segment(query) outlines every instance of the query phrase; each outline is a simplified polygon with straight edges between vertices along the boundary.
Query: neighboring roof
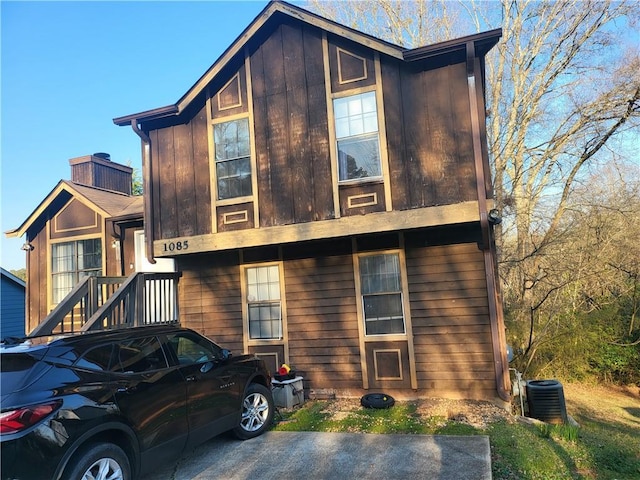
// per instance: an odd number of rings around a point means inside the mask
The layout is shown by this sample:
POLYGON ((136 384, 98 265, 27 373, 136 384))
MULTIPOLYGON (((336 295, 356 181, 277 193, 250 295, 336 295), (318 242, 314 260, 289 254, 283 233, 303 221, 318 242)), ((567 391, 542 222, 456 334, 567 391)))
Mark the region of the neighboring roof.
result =
POLYGON ((79 184, 69 181, 61 180, 22 224, 17 228, 4 233, 9 237, 19 237, 25 234, 31 226, 40 220, 50 208, 60 208, 73 197, 81 201, 104 217, 115 217, 120 216, 126 211, 128 215, 135 214, 143 215, 142 201, 140 196, 130 196, 125 194, 79 184))
POLYGON ((500 29, 414 49, 407 49, 345 26, 296 6, 280 1, 271 1, 244 31, 236 39, 204 74, 175 104, 112 119, 116 125, 123 126, 144 121, 148 121, 180 115, 235 56, 242 52, 245 46, 270 20, 278 17, 282 19, 291 18, 307 23, 397 59, 407 61, 418 61, 440 55, 463 52, 468 42, 474 42, 476 49, 476 56, 482 56, 497 43, 502 34, 500 29))
POLYGON ((26 282, 21 279, 10 272, 1 267, 0 268, 0 275, 5 277, 19 286, 23 288, 27 287, 26 286, 26 282))

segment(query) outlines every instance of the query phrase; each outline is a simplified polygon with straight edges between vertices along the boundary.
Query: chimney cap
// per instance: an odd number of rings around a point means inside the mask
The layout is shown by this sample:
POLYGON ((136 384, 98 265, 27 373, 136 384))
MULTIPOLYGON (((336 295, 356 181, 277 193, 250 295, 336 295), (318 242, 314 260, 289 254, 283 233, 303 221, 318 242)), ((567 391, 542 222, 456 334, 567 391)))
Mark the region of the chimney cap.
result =
POLYGON ((101 152, 96 152, 98 153, 94 153, 93 156, 96 157, 103 159, 107 161, 111 161, 111 158, 109 153, 101 152))

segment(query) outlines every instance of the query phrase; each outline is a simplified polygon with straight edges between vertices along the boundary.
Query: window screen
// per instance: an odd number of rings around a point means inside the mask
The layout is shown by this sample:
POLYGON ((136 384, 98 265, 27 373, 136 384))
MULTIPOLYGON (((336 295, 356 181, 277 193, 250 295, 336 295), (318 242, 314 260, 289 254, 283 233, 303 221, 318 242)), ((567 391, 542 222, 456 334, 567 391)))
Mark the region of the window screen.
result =
POLYGON ((336 132, 340 181, 371 177, 381 177, 381 171, 376 100, 375 92, 367 92, 361 94, 335 99, 334 104, 335 128, 336 132))
POLYGON ((217 188, 218 192, 217 196, 218 200, 247 196, 252 194, 249 121, 245 118, 214 125, 214 136, 217 188))
POLYGON ((362 301, 365 321, 365 331, 367 335, 392 334, 401 334, 405 333, 401 279, 400 274, 400 263, 398 254, 383 254, 377 255, 363 256, 359 258, 362 301))
POLYGON ((282 319, 280 282, 278 265, 269 265, 271 266, 251 267, 246 269, 247 303, 250 339, 282 339, 282 319))

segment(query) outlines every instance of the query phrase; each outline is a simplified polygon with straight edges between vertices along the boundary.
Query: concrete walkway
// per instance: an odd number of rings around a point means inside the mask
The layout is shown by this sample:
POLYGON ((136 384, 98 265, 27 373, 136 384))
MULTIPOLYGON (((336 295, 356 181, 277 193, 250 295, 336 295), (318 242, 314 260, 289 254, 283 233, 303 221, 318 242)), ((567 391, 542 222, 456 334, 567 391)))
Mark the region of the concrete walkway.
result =
POLYGON ((214 479, 235 480, 283 480, 366 479, 491 480, 491 468, 489 438, 485 436, 386 435, 349 433, 279 432, 270 431, 255 439, 242 442, 223 435, 204 444, 182 457, 177 465, 167 465, 140 480, 210 480, 214 479))

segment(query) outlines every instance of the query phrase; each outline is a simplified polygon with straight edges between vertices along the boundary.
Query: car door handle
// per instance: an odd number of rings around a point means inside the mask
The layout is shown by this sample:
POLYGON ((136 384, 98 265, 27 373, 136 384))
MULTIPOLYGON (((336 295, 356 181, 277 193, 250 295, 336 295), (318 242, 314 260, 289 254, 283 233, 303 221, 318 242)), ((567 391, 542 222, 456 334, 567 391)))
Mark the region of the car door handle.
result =
POLYGON ((188 382, 192 382, 197 381, 197 377, 194 375, 190 375, 186 377, 186 381, 188 382))

